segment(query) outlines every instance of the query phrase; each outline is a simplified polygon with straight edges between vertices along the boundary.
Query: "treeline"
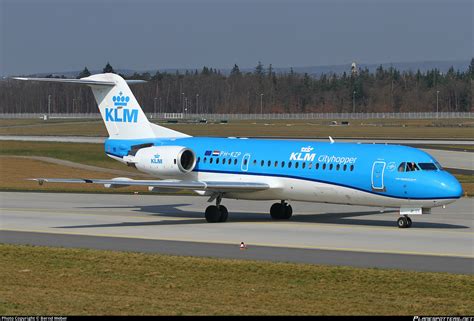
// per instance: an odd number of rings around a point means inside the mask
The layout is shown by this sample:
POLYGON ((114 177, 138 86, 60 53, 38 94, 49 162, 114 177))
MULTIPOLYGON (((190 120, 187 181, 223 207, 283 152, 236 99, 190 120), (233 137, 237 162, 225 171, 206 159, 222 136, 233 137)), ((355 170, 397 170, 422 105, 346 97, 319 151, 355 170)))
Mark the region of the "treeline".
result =
MULTIPOLYGON (((394 68, 383 69, 381 65, 374 73, 365 68, 341 74, 325 74, 315 77, 305 74, 297 74, 291 70, 287 73, 276 73, 271 65, 265 66, 259 62, 253 72, 241 72, 238 66, 234 66, 229 74, 224 74, 216 69, 204 67, 200 70, 189 70, 183 73, 157 72, 153 75, 146 73, 133 75, 128 79, 140 79, 147 80, 146 84, 133 85, 132 90, 146 112, 228 113, 252 113, 363 112, 414 112, 427 111, 454 112, 473 111, 472 94, 474 74, 474 57, 467 70, 462 71, 451 68, 445 74, 436 69, 425 72, 401 72, 394 68)), ((48 111, 48 96, 51 95, 51 112, 97 113, 96 103, 88 87, 63 84, 22 82, 13 80, 0 81, 0 113, 22 113, 39 112, 44 113, 48 111)), ((91 75, 86 67, 77 78, 91 75)), ((108 62, 103 72, 114 72, 113 68, 108 62)))

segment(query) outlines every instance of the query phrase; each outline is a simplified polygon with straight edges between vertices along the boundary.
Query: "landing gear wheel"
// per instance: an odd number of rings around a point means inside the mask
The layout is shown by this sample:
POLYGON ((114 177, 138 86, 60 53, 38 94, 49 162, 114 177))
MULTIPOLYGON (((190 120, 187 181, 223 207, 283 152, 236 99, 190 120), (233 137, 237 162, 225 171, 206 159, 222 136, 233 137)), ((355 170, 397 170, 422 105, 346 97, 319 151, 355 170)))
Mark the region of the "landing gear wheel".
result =
POLYGON ((290 219, 292 215, 293 212, 292 209, 291 205, 287 204, 286 203, 284 209, 285 209, 284 213, 284 217, 282 218, 286 219, 290 219))
POLYGON ((407 215, 406 220, 407 218, 407 224, 408 222, 407 228, 410 228, 412 226, 412 222, 411 217, 410 219, 407 215))
POLYGON ((276 220, 283 219, 284 213, 284 208, 282 204, 280 203, 275 203, 271 206, 270 213, 272 219, 276 220))
POLYGON ((228 211, 226 207, 222 205, 220 205, 219 208, 220 214, 220 218, 219 222, 223 222, 227 221, 228 215, 228 211))
POLYGON ((217 206, 213 205, 207 207, 205 213, 205 217, 207 222, 212 223, 220 222, 221 216, 221 214, 217 206))
POLYGON ((271 206, 270 213, 271 217, 275 220, 280 220, 289 219, 292 215, 292 207, 286 203, 275 203, 271 206))
POLYGON ((409 223, 408 224, 408 220, 407 217, 403 216, 404 217, 400 217, 397 221, 397 224, 399 228, 407 228, 409 223))

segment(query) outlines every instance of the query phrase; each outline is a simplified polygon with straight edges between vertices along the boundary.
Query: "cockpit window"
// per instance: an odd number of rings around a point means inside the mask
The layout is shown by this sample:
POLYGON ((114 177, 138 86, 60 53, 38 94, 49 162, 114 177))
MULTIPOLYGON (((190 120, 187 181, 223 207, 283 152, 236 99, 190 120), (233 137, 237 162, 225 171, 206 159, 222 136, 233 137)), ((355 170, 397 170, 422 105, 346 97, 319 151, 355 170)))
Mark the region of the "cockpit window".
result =
POLYGON ((434 163, 418 163, 419 167, 423 170, 431 171, 436 170, 438 169, 434 163))
POLYGON ((440 170, 443 170, 443 168, 439 162, 435 162, 436 167, 440 170))
POLYGON ((406 168, 406 170, 407 172, 420 170, 416 163, 412 162, 408 162, 406 168))
POLYGON ((405 170, 406 163, 404 162, 403 162, 399 165, 398 170, 398 172, 404 172, 405 170))

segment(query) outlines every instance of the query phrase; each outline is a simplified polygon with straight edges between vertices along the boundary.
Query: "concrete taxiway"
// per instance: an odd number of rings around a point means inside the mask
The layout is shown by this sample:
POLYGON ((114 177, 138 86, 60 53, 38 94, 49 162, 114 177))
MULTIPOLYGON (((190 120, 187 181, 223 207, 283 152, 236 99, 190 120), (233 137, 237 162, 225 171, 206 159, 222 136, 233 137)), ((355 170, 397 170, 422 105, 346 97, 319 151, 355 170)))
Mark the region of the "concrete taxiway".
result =
POLYGON ((5 243, 46 245, 164 253, 168 254, 284 261, 414 270, 474 274, 474 199, 463 198, 443 209, 436 207, 431 215, 413 216, 414 226, 409 229, 396 228, 396 211, 380 213, 378 208, 293 202, 294 215, 290 221, 272 221, 268 213, 271 202, 262 202, 223 200, 230 213, 228 222, 212 224, 204 222, 203 211, 208 204, 206 198, 189 196, 34 193, 2 192, 0 196, 0 242, 5 243), (241 240, 248 244, 248 249, 244 251, 238 250, 241 240))

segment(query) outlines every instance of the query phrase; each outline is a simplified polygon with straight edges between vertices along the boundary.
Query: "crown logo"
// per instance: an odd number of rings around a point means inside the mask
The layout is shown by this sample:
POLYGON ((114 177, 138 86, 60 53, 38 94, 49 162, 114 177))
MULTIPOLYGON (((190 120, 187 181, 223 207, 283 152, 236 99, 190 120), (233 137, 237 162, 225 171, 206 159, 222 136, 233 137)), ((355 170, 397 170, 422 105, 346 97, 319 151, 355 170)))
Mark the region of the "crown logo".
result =
POLYGON ((120 107, 118 106, 125 107, 126 107, 130 99, 130 97, 128 96, 123 96, 123 93, 121 92, 119 92, 119 95, 115 96, 114 95, 112 99, 114 103, 115 108, 116 107, 120 107))
POLYGON ((307 152, 307 153, 311 152, 314 148, 313 148, 310 146, 306 147, 302 147, 301 149, 301 152, 307 152))

